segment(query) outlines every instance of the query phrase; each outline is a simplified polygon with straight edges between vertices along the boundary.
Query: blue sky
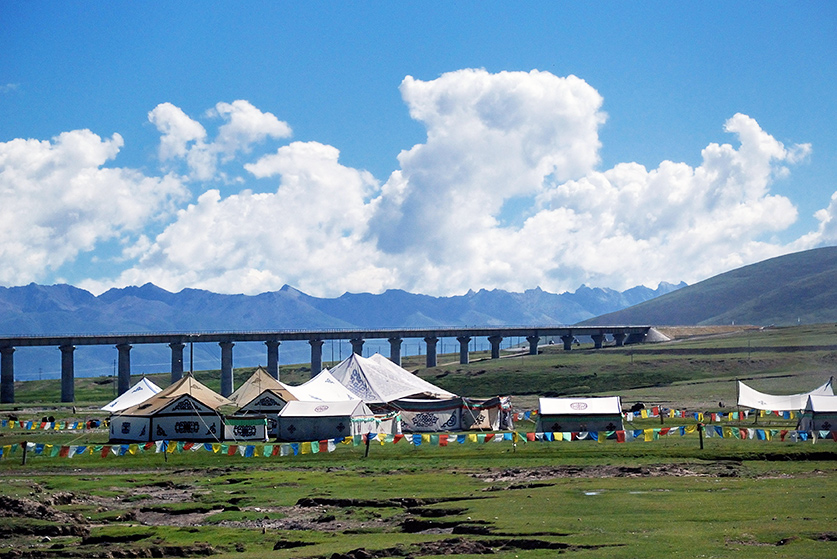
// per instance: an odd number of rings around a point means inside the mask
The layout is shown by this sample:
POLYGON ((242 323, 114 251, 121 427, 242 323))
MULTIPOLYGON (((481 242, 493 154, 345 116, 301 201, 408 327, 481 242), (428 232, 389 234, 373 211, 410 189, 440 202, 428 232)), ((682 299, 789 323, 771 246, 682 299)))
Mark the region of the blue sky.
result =
POLYGON ((83 3, 6 1, 0 4, 0 241, 0 285, 68 282, 100 293, 109 287, 152 282, 174 292, 186 287, 252 293, 278 289, 286 283, 318 296, 396 288, 440 296, 481 288, 574 290, 581 284, 619 289, 662 281, 696 281, 750 262, 837 242, 837 142, 834 112, 837 76, 837 9, 832 2, 790 3, 495 3, 328 3, 83 3))

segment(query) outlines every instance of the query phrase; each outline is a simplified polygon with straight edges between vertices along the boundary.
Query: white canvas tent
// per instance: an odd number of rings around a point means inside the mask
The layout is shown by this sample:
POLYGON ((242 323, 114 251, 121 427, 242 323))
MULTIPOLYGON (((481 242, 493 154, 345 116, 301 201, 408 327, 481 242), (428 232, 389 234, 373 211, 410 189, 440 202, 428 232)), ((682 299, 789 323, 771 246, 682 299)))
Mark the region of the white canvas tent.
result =
POLYGON ((799 429, 806 431, 818 431, 822 430, 837 431, 837 396, 833 395, 829 395, 811 394, 809 397, 799 422, 799 429))
POLYGON ((279 414, 279 434, 278 439, 282 441, 301 442, 325 440, 377 432, 377 421, 369 407, 360 400, 323 402, 290 401, 279 414))
MULTIPOLYGON (((274 378, 262 367, 258 367, 251 377, 244 383, 230 396, 230 400, 239 408, 236 415, 261 415, 266 417, 268 434, 275 437, 278 432, 278 413, 283 409, 287 402, 297 399, 286 386, 274 378)), ((250 431, 249 426, 242 425, 241 431, 250 431)))
POLYGON ((141 403, 145 401, 152 396, 160 392, 162 389, 154 383, 144 377, 127 391, 100 409, 108 412, 115 413, 141 403))
POLYGON ((338 381, 328 370, 324 369, 317 375, 305 383, 299 386, 283 385, 297 400, 304 401, 343 401, 360 400, 357 396, 338 381))
POLYGON ((539 398, 538 420, 535 428, 536 432, 572 432, 615 431, 624 429, 622 421, 621 400, 617 395, 611 397, 569 398, 539 398))
POLYGON ((810 392, 798 394, 784 395, 773 395, 760 392, 753 389, 740 381, 737 382, 738 392, 738 406, 745 408, 773 411, 795 411, 804 409, 810 395, 833 395, 832 379, 829 379, 826 383, 810 392))
POLYGON ((114 414, 110 421, 110 442, 146 442, 158 440, 176 440, 218 442, 223 438, 223 418, 221 408, 226 406, 231 410, 235 407, 231 401, 216 393, 187 374, 180 380, 143 402, 114 414))
POLYGON ((442 389, 416 376, 378 354, 368 358, 353 354, 330 370, 334 378, 367 404, 384 404, 403 398, 419 398, 442 399, 456 398, 456 395, 442 389))

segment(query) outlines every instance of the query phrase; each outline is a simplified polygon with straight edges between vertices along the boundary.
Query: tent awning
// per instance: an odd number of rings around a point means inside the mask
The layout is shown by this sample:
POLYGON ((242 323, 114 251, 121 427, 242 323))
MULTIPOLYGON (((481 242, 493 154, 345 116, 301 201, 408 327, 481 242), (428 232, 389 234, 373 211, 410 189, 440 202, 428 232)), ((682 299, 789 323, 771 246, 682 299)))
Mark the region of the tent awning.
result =
POLYGON ((832 382, 830 378, 829 381, 812 391, 807 393, 784 395, 773 395, 760 392, 748 386, 742 382, 738 380, 738 406, 756 409, 774 411, 793 411, 805 409, 809 395, 833 395, 832 382))

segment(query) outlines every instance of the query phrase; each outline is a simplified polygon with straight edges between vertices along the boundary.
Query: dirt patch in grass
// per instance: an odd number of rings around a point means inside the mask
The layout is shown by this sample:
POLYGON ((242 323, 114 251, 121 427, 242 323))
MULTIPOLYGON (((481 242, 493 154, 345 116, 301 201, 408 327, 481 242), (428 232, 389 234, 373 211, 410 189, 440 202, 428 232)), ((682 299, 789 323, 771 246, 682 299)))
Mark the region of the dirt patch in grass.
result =
POLYGON ((333 554, 329 556, 314 556, 304 559, 376 559, 394 557, 432 556, 487 555, 518 550, 555 550, 559 553, 574 551, 598 549, 615 546, 610 544, 594 545, 575 545, 538 539, 524 538, 483 539, 479 540, 463 538, 451 538, 407 546, 399 546, 378 550, 372 550, 364 548, 355 549, 344 554, 333 554))
POLYGON ((509 483, 509 486, 490 486, 483 491, 496 491, 506 489, 527 489, 546 485, 539 481, 564 478, 604 478, 627 477, 658 477, 662 476, 685 477, 707 476, 722 477, 736 477, 740 475, 741 465, 736 462, 718 462, 709 464, 690 464, 686 465, 670 464, 635 466, 612 466, 608 465, 590 466, 561 466, 525 469, 519 468, 474 473, 470 475, 487 483, 509 483))
POLYGON ((27 498, 18 498, 0 495, 0 518, 23 518, 37 520, 43 520, 59 524, 83 524, 85 520, 80 517, 64 513, 56 509, 50 504, 44 503, 27 498))

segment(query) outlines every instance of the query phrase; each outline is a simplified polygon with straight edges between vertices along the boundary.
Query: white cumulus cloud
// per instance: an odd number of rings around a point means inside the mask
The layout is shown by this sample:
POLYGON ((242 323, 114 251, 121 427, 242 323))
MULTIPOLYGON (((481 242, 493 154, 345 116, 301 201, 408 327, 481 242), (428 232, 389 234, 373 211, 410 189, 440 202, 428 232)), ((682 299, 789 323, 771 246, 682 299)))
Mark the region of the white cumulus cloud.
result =
MULTIPOLYGON (((89 288, 152 282, 172 291, 191 286, 222 292, 258 293, 290 284, 316 296, 337 296, 346 291, 380 292, 391 287, 435 295, 450 295, 484 287, 518 291, 539 286, 550 291, 575 290, 581 283, 620 289, 663 281, 694 281, 772 256, 837 241, 837 197, 816 215, 820 229, 785 245, 774 238, 797 220, 797 209, 789 198, 770 192, 776 180, 787 180, 790 167, 803 161, 812 152, 809 144, 783 145, 748 115, 737 114, 719 125, 719 136, 731 141, 694 147, 702 152, 698 166, 668 160, 651 169, 630 161, 599 170, 599 129, 605 121, 600 94, 582 79, 536 71, 490 73, 484 70, 459 70, 428 81, 405 77, 400 90, 411 115, 427 127, 427 140, 400 153, 397 167, 382 185, 367 172, 340 164, 338 148, 312 141, 292 142, 266 154, 252 153, 265 138, 286 138, 292 133, 289 125, 243 101, 217 104, 206 116, 224 120, 212 141, 204 126, 170 103, 159 104, 148 116, 161 132, 160 158, 171 163, 186 162, 192 181, 216 179, 219 165, 231 159, 241 163, 247 178, 276 181, 275 190, 259 194, 247 189, 227 196, 212 187, 178 212, 175 218, 157 237, 142 236, 123 253, 133 264, 116 278, 87 282, 89 288)), ((115 155, 114 146, 103 141, 97 161, 115 155)))
POLYGON ((336 148, 313 142, 294 142, 246 166, 256 177, 279 177, 277 192, 256 194, 247 190, 223 199, 218 190, 211 189, 178 214, 177 220, 166 228, 146 250, 136 267, 123 273, 116 283, 123 285, 151 281, 162 287, 176 290, 186 286, 220 291, 253 293, 278 289, 286 282, 312 294, 383 289, 389 285, 392 272, 367 260, 367 256, 377 253, 373 243, 363 240, 372 210, 366 199, 378 187, 371 174, 343 166, 338 161, 339 153, 336 148))
POLYGON ((516 196, 529 196, 540 192, 547 177, 562 179, 580 176, 591 170, 598 161, 598 128, 606 117, 600 110, 602 98, 590 85, 576 77, 559 78, 547 72, 505 72, 491 74, 484 70, 460 70, 426 83, 408 76, 401 85, 401 92, 412 116, 427 126, 427 141, 399 154, 401 170, 387 183, 373 227, 383 249, 394 254, 406 252, 415 246, 432 244, 436 259, 460 261, 462 244, 450 241, 484 234, 497 226, 497 218, 507 200, 516 196))
POLYGON ((170 103, 162 103, 149 112, 148 119, 162 133, 159 150, 160 161, 184 160, 188 168, 190 178, 201 181, 208 181, 218 177, 218 161, 230 161, 237 152, 249 153, 253 144, 258 143, 268 138, 285 138, 290 136, 292 132, 290 126, 270 113, 260 111, 247 101, 237 100, 231 103, 218 102, 213 109, 206 112, 209 118, 220 118, 226 122, 219 127, 217 135, 213 141, 209 141, 207 132, 202 124, 188 116, 179 108, 170 103))
POLYGON ((89 130, 77 130, 63 133, 49 141, 17 139, 0 144, 0 261, 5 263, 0 269, 0 284, 18 284, 40 280, 48 273, 73 260, 82 252, 93 250, 99 242, 139 231, 150 221, 170 210, 172 202, 184 195, 185 189, 175 177, 147 177, 133 169, 103 167, 106 162, 115 158, 123 145, 123 138, 117 133, 109 139, 103 139, 89 130))

